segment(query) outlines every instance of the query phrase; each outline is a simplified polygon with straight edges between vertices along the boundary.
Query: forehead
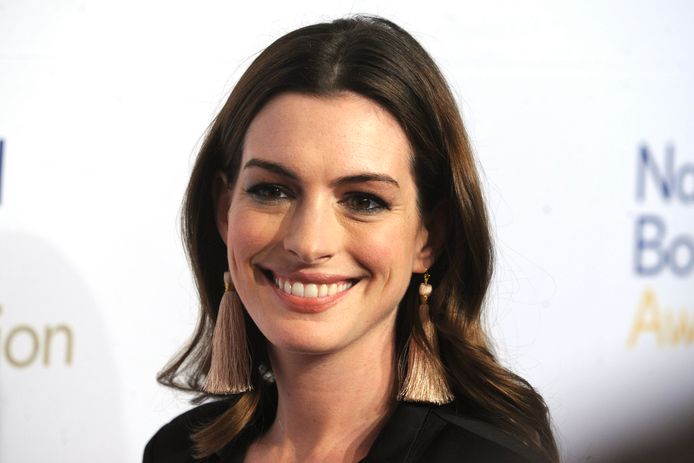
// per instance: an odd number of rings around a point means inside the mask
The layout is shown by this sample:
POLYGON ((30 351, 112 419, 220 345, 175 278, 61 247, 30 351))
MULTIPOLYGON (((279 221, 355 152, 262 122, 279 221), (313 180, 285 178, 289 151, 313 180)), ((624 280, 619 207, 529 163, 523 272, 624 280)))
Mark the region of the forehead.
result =
POLYGON ((282 162, 301 169, 329 171, 338 175, 357 170, 370 170, 400 175, 410 172, 411 146, 398 121, 386 110, 372 100, 351 92, 345 92, 332 96, 316 96, 294 93, 283 93, 274 98, 256 115, 246 134, 242 163, 257 157, 268 160, 282 162))

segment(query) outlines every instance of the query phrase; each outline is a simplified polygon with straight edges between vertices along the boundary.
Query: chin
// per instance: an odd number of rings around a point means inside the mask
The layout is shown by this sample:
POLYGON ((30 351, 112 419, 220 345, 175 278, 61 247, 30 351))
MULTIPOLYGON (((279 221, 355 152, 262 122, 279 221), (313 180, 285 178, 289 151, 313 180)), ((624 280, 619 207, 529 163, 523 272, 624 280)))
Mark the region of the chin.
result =
POLYGON ((323 334, 317 333, 315 329, 309 336, 305 331, 300 333, 287 333, 277 334, 270 337, 266 337, 270 346, 278 353, 283 352, 295 354, 314 355, 331 354, 341 349, 343 343, 338 342, 338 337, 327 333, 323 334))

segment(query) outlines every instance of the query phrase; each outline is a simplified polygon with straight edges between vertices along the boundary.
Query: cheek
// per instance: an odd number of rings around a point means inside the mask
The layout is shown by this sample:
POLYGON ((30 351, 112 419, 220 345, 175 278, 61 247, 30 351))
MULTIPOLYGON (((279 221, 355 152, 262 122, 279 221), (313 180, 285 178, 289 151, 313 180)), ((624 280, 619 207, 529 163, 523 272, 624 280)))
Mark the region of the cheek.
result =
POLYGON ((363 265, 377 276, 389 281, 394 279, 408 281, 411 274, 414 251, 414 233, 408 225, 408 221, 396 221, 374 228, 366 228, 362 232, 354 234, 354 239, 351 244, 356 251, 354 253, 363 265))
POLYGON ((244 208, 231 206, 228 218, 227 244, 229 264, 234 266, 238 272, 240 266, 249 259, 269 248, 272 244, 278 225, 277 220, 265 214, 259 214, 244 208))

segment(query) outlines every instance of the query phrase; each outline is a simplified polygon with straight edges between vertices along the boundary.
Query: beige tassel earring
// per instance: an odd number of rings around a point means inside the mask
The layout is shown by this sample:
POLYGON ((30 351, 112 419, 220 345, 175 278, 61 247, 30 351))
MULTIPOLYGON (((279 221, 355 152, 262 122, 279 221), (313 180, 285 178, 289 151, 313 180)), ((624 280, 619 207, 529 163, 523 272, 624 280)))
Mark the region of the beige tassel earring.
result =
POLYGON ((454 397, 448 386, 442 364, 438 358, 438 347, 436 330, 430 317, 428 299, 432 292, 432 287, 429 283, 430 274, 425 270, 423 283, 419 285, 420 304, 418 310, 418 314, 426 342, 430 348, 431 352, 417 340, 414 332, 410 334, 407 350, 407 373, 398 397, 399 400, 411 402, 426 402, 438 404, 444 404, 452 401, 454 397))
POLYGON ((224 272, 224 279, 225 292, 221 300, 214 331, 211 364, 204 388, 206 392, 217 394, 238 394, 252 390, 250 379, 251 365, 250 353, 248 347, 242 304, 233 286, 229 272, 224 272))

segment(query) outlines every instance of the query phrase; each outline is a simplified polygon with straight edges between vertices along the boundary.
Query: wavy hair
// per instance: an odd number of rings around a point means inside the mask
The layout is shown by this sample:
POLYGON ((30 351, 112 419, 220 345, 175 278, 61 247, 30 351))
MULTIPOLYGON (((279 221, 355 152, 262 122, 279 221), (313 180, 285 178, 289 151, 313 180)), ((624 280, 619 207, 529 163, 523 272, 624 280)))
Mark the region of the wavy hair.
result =
MULTIPOLYGON (((239 80, 219 114, 212 123, 196 160, 183 204, 182 231, 200 299, 201 313, 191 342, 157 375, 160 384, 196 393, 195 404, 211 397, 202 388, 211 360, 211 340, 223 288, 221 276, 226 269, 226 248, 216 228, 212 186, 217 171, 226 172, 232 184, 238 175, 244 138, 251 121, 270 99, 285 91, 320 96, 351 92, 367 97, 389 111, 399 122, 413 148, 412 167, 418 191, 419 211, 443 210, 444 248, 430 271, 435 290, 429 303, 439 342, 439 357, 431 360, 443 364, 459 410, 499 427, 557 462, 559 458, 545 402, 527 381, 501 366, 493 354, 482 325, 481 312, 493 271, 493 251, 491 235, 475 161, 457 105, 440 70, 420 44, 406 31, 386 19, 370 16, 356 16, 304 27, 284 35, 259 54, 239 80)), ((233 397, 228 411, 192 435, 199 457, 213 454, 254 423, 271 421, 276 405, 276 388, 262 380, 257 367, 267 361, 264 338, 249 317, 245 317, 253 363, 252 383, 255 390, 233 397)), ((417 284, 412 281, 399 306, 396 340, 398 352, 403 353, 410 333, 421 340, 421 328, 415 315, 418 303, 417 284)))

